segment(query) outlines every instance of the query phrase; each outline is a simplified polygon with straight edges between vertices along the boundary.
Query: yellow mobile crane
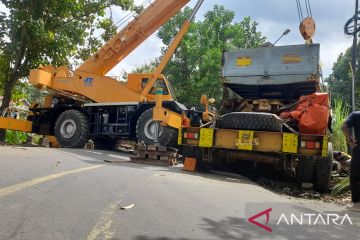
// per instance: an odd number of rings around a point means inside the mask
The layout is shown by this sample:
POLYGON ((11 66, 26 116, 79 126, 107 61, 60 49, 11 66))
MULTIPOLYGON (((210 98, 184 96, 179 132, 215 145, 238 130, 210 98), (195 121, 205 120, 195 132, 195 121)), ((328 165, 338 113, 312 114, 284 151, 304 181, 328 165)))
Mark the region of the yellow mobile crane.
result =
POLYGON ((154 2, 111 39, 101 48, 74 71, 65 66, 56 67, 52 66, 43 66, 30 71, 29 82, 40 89, 49 92, 43 104, 35 104, 31 109, 32 113, 26 121, 17 120, 6 118, 0 118, 0 128, 37 133, 43 135, 55 136, 61 146, 70 148, 83 147, 91 137, 94 141, 96 146, 103 148, 112 148, 118 138, 126 138, 150 144, 156 139, 160 144, 165 145, 176 143, 178 131, 181 127, 183 118, 187 107, 175 101, 168 81, 161 73, 188 29, 196 13, 202 4, 203 0, 198 1, 191 15, 185 22, 154 72, 146 74, 129 74, 127 82, 123 83, 105 75, 181 9, 190 0, 155 0, 154 2), (162 122, 162 126, 158 125, 157 122, 162 122))

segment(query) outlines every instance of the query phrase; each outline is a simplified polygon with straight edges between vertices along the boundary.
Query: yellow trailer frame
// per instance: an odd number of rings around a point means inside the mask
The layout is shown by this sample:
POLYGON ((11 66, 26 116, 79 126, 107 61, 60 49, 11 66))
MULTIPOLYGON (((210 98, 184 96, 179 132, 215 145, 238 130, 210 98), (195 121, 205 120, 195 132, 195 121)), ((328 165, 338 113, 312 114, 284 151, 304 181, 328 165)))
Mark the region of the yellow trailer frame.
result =
POLYGON ((197 128, 191 127, 189 128, 184 128, 179 132, 178 143, 180 145, 188 145, 197 146, 201 148, 214 148, 238 150, 243 151, 272 152, 288 154, 295 154, 326 157, 328 153, 328 136, 324 135, 309 135, 296 133, 272 132, 245 130, 222 129, 202 128, 197 128), (311 143, 311 148, 307 147, 308 143, 311 143))

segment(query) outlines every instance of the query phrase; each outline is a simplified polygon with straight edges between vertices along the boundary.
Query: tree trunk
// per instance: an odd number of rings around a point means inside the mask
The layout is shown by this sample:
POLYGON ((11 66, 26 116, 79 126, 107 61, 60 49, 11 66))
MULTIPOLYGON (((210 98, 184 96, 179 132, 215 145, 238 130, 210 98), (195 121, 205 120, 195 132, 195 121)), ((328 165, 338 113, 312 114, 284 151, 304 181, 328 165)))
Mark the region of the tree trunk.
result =
POLYGON ((0 129, 0 143, 4 143, 5 141, 6 130, 4 129, 0 129))
MULTIPOLYGON (((17 81, 18 81, 18 78, 15 73, 13 77, 12 75, 5 83, 3 100, 2 104, 0 107, 0 116, 2 116, 4 112, 9 106, 11 100, 12 92, 14 88, 17 81)), ((0 129, 0 142, 5 142, 6 134, 6 130, 4 129, 0 129)))
POLYGON ((9 83, 9 81, 7 81, 5 85, 4 92, 4 94, 2 104, 0 107, 0 115, 3 115, 4 111, 8 108, 11 100, 11 96, 13 88, 12 86, 12 89, 9 83))

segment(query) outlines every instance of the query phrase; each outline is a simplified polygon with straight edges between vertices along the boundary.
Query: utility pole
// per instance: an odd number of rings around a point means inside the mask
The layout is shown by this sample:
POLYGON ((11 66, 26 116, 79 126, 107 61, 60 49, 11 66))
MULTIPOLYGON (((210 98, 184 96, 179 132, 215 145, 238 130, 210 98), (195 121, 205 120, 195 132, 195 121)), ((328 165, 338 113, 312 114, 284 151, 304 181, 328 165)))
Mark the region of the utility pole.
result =
POLYGON ((360 30, 360 27, 358 26, 359 14, 359 0, 355 0, 355 12, 354 16, 345 23, 344 31, 346 35, 353 36, 352 56, 351 67, 352 76, 351 83, 350 104, 350 109, 351 111, 355 111, 356 107, 355 97, 355 90, 356 82, 355 84, 357 65, 357 36, 360 30))
POLYGON ((356 78, 357 62, 357 45, 358 23, 358 17, 359 11, 358 6, 359 0, 356 0, 355 6, 354 25, 353 41, 352 54, 352 67, 353 71, 352 82, 351 100, 350 98, 351 104, 351 110, 354 111, 355 111, 356 106, 355 99, 355 82, 356 78))

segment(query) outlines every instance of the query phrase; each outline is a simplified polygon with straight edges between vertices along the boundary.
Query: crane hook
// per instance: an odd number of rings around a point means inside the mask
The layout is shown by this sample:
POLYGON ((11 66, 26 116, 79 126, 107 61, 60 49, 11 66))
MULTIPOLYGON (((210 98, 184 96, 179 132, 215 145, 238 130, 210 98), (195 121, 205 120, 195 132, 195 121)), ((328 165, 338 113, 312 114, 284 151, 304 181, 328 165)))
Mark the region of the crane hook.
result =
POLYGON ((314 20, 310 17, 306 17, 300 24, 299 29, 302 36, 306 42, 311 43, 312 43, 312 38, 315 34, 316 28, 316 24, 314 20))

